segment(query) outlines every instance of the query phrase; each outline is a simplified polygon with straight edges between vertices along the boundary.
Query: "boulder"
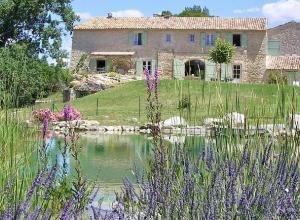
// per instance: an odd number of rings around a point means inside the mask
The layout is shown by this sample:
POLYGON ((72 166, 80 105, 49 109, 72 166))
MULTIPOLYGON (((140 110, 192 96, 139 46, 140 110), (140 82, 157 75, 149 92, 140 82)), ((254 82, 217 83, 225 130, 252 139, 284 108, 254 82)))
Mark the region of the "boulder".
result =
POLYGON ((188 125, 184 118, 177 116, 175 117, 173 117, 161 122, 160 121, 160 126, 161 128, 172 127, 187 127, 188 125))
POLYGON ((204 119, 204 123, 203 121, 204 126, 209 127, 214 127, 214 126, 223 124, 224 120, 223 122, 223 119, 217 118, 208 118, 204 119))
POLYGON ((239 126, 237 127, 244 126, 245 122, 245 115, 240 113, 234 112, 232 113, 226 114, 223 119, 224 119, 224 121, 230 125, 235 126, 239 126))
POLYGON ((290 114, 289 117, 289 118, 292 123, 293 129, 300 130, 300 115, 296 114, 294 115, 290 114))

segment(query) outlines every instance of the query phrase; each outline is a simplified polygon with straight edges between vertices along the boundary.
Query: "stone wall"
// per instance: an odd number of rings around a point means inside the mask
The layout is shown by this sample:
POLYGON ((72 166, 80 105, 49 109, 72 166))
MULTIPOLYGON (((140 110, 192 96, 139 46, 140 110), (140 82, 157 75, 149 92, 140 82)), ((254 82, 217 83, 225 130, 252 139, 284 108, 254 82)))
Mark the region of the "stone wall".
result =
POLYGON ((268 30, 268 37, 269 39, 280 40, 281 42, 281 51, 282 55, 291 55, 295 54, 300 56, 300 23, 294 22, 290 22, 285 24, 272 28, 268 30))
MULTIPOLYGON (((89 53, 98 51, 105 52, 115 52, 122 51, 135 52, 133 59, 157 60, 159 70, 161 71, 166 78, 171 78, 173 70, 173 57, 183 57, 187 59, 199 57, 203 59, 207 59, 209 48, 202 48, 201 43, 200 30, 195 32, 194 30, 188 31, 184 30, 184 31, 177 30, 173 31, 159 31, 157 30, 147 31, 148 35, 148 41, 146 45, 142 46, 130 46, 128 42, 128 32, 134 32, 134 30, 120 30, 116 31, 112 30, 103 31, 75 30, 73 38, 72 50, 71 67, 76 63, 82 53, 91 54, 89 53), (169 44, 165 42, 165 37, 166 33, 170 33, 172 36, 172 43, 169 44), (195 43, 189 43, 188 38, 189 34, 195 34, 196 38, 195 43)), ((266 31, 247 31, 248 37, 248 48, 237 48, 236 53, 236 59, 233 63, 242 64, 242 82, 262 82, 266 67, 265 58, 267 51, 267 40, 266 31)), ((220 38, 227 39, 229 33, 244 33, 242 32, 211 30, 201 32, 214 33, 220 32, 220 38)))

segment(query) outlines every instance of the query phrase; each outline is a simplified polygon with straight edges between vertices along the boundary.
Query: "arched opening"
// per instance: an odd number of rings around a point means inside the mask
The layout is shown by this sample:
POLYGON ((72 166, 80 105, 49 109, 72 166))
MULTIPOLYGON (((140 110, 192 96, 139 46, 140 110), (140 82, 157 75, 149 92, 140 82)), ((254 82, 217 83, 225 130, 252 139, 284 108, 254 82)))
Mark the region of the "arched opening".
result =
POLYGON ((185 76, 190 76, 199 77, 201 79, 205 79, 205 62, 200 60, 190 60, 185 63, 185 76))

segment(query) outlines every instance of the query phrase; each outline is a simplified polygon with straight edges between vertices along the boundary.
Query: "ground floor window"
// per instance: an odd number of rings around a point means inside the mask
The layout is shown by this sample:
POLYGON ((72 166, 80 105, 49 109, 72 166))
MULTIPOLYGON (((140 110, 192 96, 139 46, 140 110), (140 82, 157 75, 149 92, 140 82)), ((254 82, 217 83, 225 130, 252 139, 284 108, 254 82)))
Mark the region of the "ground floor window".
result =
POLYGON ((144 70, 144 73, 147 68, 152 75, 152 62, 150 61, 143 61, 143 72, 144 70))
POLYGON ((234 65, 233 68, 233 79, 240 79, 241 77, 241 65, 234 65))
POLYGON ((102 73, 106 72, 106 61, 104 60, 97 60, 97 65, 96 63, 97 66, 96 67, 98 72, 102 73))

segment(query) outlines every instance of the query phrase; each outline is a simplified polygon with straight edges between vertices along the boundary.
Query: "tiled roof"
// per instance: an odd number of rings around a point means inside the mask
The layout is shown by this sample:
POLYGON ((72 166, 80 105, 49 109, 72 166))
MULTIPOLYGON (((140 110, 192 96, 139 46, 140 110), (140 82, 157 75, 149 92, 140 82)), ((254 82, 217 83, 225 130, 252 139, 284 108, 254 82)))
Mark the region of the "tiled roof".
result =
POLYGON ((170 30, 234 30, 266 30, 267 22, 266 18, 231 18, 209 17, 171 17, 167 18, 161 17, 114 17, 110 18, 102 17, 94 17, 83 23, 75 26, 74 30, 96 30, 119 29, 147 29, 170 30))
POLYGON ((272 70, 299 70, 300 68, 300 56, 267 56, 267 69, 272 70))

